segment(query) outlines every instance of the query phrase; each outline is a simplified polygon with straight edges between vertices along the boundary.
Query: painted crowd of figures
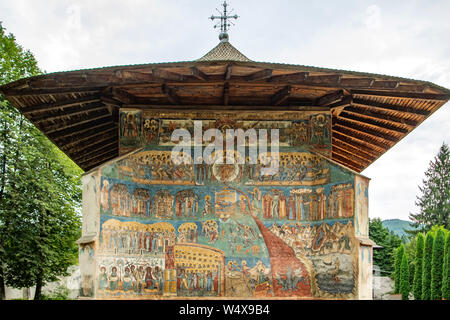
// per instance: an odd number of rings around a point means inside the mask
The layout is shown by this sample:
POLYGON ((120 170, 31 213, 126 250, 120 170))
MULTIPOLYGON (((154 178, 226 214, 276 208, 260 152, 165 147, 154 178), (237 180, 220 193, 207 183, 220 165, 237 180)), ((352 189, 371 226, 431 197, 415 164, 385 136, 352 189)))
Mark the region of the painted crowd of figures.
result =
POLYGON ((200 197, 193 189, 185 189, 172 194, 168 189, 158 190, 152 196, 151 189, 136 188, 131 193, 125 184, 120 183, 114 184, 110 189, 108 180, 104 179, 101 194, 101 203, 102 211, 117 216, 153 219, 198 219, 202 217, 218 217, 224 214, 234 215, 238 207, 242 214, 255 214, 262 219, 271 220, 319 221, 329 219, 337 219, 353 217, 354 212, 354 189, 352 184, 341 184, 332 186, 327 194, 323 188, 295 188, 285 191, 275 188, 262 190, 255 188, 244 196, 240 196, 238 201, 235 191, 230 192, 226 190, 210 195, 200 197))
MULTIPOLYGON (((307 144, 324 146, 330 144, 331 120, 330 116, 325 114, 312 115, 308 119, 302 120, 279 120, 275 121, 261 120, 236 120, 229 118, 223 118, 216 120, 178 120, 162 119, 158 116, 153 115, 149 115, 139 110, 120 110, 120 136, 121 148, 138 147, 148 145, 160 145, 173 146, 174 142, 171 139, 173 131, 177 129, 185 129, 194 137, 194 121, 201 123, 202 135, 209 129, 218 129, 223 135, 223 142, 226 138, 226 130, 231 129, 236 130, 240 129, 244 131, 250 129, 261 130, 279 129, 279 141, 280 145, 289 147, 302 146, 307 144)), ((257 141, 249 141, 248 144, 253 144, 257 141)), ((199 143, 206 144, 203 141, 199 143)))
MULTIPOLYGON (((190 155, 182 153, 177 161, 172 161, 171 151, 142 151, 118 162, 118 179, 128 178, 145 181, 149 183, 168 183, 201 185, 226 181, 232 181, 236 183, 243 183, 253 185, 263 185, 268 183, 278 185, 310 185, 321 184, 329 181, 329 167, 325 159, 308 153, 280 153, 278 157, 272 157, 270 153, 260 155, 257 159, 256 163, 252 163, 250 157, 243 159, 244 164, 238 164, 240 156, 236 153, 234 157, 235 164, 226 163, 226 159, 222 160, 224 164, 217 164, 212 160, 205 161, 200 157, 195 165, 190 155), (274 173, 268 174, 263 173, 264 168, 275 167, 274 161, 278 162, 277 169, 274 173)), ((212 155, 211 159, 215 159, 216 155, 212 155)))

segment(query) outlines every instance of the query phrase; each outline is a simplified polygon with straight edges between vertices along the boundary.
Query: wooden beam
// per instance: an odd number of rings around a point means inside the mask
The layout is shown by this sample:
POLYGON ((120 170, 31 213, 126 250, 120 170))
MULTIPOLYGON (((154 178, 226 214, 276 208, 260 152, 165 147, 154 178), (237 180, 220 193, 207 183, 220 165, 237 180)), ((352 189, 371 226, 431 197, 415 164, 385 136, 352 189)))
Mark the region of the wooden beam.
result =
POLYGON ((228 106, 229 100, 229 83, 227 82, 225 82, 224 85, 222 97, 223 102, 224 106, 228 106))
POLYGON ((271 77, 273 72, 272 69, 264 69, 259 71, 258 71, 247 76, 245 76, 245 80, 248 81, 256 81, 266 79, 271 77))
POLYGON ((372 118, 377 119, 388 121, 392 123, 396 123, 406 125, 413 127, 416 127, 419 123, 418 121, 405 119, 400 117, 389 115, 386 114, 381 112, 364 108, 358 105, 352 105, 350 106, 345 108, 345 112, 350 112, 356 114, 361 114, 372 118))
POLYGON ((445 101, 450 99, 450 93, 441 94, 427 93, 420 93, 416 92, 412 93, 408 92, 397 92, 381 91, 363 90, 355 89, 350 91, 353 94, 362 95, 377 96, 397 98, 406 98, 415 99, 432 100, 445 101))
POLYGON ((113 99, 117 100, 123 103, 124 104, 131 104, 135 102, 136 101, 136 97, 127 91, 123 89, 117 88, 112 88, 112 92, 111 94, 113 99))
POLYGON ((280 75, 276 75, 271 77, 267 79, 267 82, 271 82, 280 83, 284 82, 289 83, 301 83, 305 82, 307 78, 309 73, 307 72, 299 72, 295 73, 280 75))
POLYGON ((161 79, 167 81, 177 81, 182 82, 186 80, 186 76, 170 71, 162 69, 158 69, 156 68, 152 70, 152 74, 154 78, 161 79))
POLYGON ((348 159, 352 160, 354 163, 358 163, 363 166, 367 166, 373 162, 361 157, 360 158, 357 154, 353 154, 344 149, 339 147, 340 146, 335 146, 332 151, 332 153, 335 153, 344 156, 348 159))
MULTIPOLYGON (((86 132, 81 135, 71 139, 63 140, 59 140, 59 144, 62 150, 67 150, 71 148, 77 148, 77 145, 81 144, 86 145, 88 140, 92 141, 94 139, 99 141, 104 138, 112 136, 116 136, 118 140, 118 126, 116 125, 111 126, 111 124, 107 123, 88 132, 86 132)), ((59 139, 54 139, 57 140, 59 139)))
POLYGON ((380 142, 378 139, 376 139, 380 137, 375 138, 374 139, 372 135, 365 133, 363 135, 363 133, 354 129, 350 128, 337 124, 332 126, 333 133, 336 132, 343 134, 350 137, 358 140, 366 144, 370 145, 386 150, 390 148, 391 144, 380 142))
POLYGON ((271 104, 274 105, 279 105, 286 101, 289 97, 291 93, 291 89, 292 89, 290 85, 288 85, 283 88, 275 93, 272 97, 271 100, 271 104))
POLYGON ((398 87, 399 83, 398 81, 386 80, 376 80, 378 81, 374 81, 372 85, 373 88, 384 89, 395 89, 398 87))
POLYGON ((361 172, 364 168, 364 166, 359 163, 356 163, 350 159, 347 158, 339 154, 337 154, 333 152, 332 155, 332 159, 353 170, 357 172, 361 172))
POLYGON ((230 80, 232 72, 232 65, 230 64, 229 63, 226 67, 225 74, 224 72, 224 77, 225 81, 226 81, 230 80))
POLYGON ((88 96, 75 99, 68 99, 61 101, 49 103, 45 103, 29 107, 22 108, 21 111, 22 113, 27 114, 38 112, 42 112, 58 108, 64 108, 69 107, 80 104, 85 103, 100 102, 100 97, 99 93, 94 95, 88 96))
POLYGON ((344 94, 343 90, 337 90, 337 91, 329 93, 326 94, 316 99, 314 104, 318 106, 324 106, 332 104, 340 101, 344 98, 344 94))
POLYGON ((118 70, 113 74, 120 79, 125 82, 133 81, 134 82, 142 82, 140 81, 153 82, 159 80, 152 75, 154 74, 140 72, 123 70, 118 70))
MULTIPOLYGON (((86 132, 90 130, 96 129, 105 125, 109 123, 113 125, 113 122, 111 117, 109 114, 109 118, 107 117, 106 116, 100 119, 96 119, 91 121, 85 122, 81 125, 75 126, 68 128, 61 128, 61 130, 55 131, 50 134, 46 134, 51 138, 56 140, 65 138, 72 135, 76 134, 80 134, 86 132)), ((45 133, 45 130, 43 130, 44 132, 45 133)))
POLYGON ((333 150, 336 146, 337 147, 353 154, 356 156, 360 157, 371 163, 377 159, 377 156, 362 149, 355 146, 355 144, 350 144, 343 141, 337 138, 333 137, 332 138, 332 146, 333 150))
POLYGON ((100 148, 104 145, 109 144, 113 142, 117 145, 119 145, 119 139, 117 134, 113 135, 109 134, 110 135, 105 135, 100 137, 94 141, 87 142, 82 144, 79 146, 70 148, 70 153, 74 154, 78 154, 84 152, 86 153, 89 152, 96 150, 100 148))
POLYGON ((195 66, 190 68, 191 74, 194 77, 198 79, 203 81, 207 81, 208 79, 208 75, 207 75, 196 67, 195 66))
POLYGON ((83 153, 81 153, 77 152, 76 157, 72 158, 75 162, 80 161, 89 157, 93 155, 94 154, 101 154, 106 151, 117 149, 118 141, 112 141, 108 143, 105 143, 97 148, 93 149, 89 149, 89 150, 83 153))
POLYGON ((345 127, 350 129, 359 131, 372 136, 376 138, 380 138, 395 143, 399 141, 399 138, 394 137, 379 131, 366 126, 362 125, 359 123, 352 121, 339 117, 337 117, 335 123, 343 127, 345 127))
POLYGON ((373 126, 379 128, 391 131, 398 133, 405 134, 409 132, 407 129, 402 128, 390 124, 382 123, 378 121, 368 118, 349 113, 345 112, 345 109, 344 111, 340 113, 339 117, 342 118, 359 123, 368 124, 373 126))
POLYGON ((60 111, 56 113, 50 114, 46 114, 38 116, 32 116, 31 121, 35 124, 39 123, 43 121, 48 121, 63 118, 65 117, 79 115, 88 112, 96 111, 104 109, 107 110, 107 107, 101 102, 95 102, 79 108, 75 108, 71 110, 65 111, 60 111))
POLYGON ((102 163, 106 161, 99 162, 98 160, 100 157, 101 161, 103 159, 111 159, 117 156, 118 156, 118 148, 115 149, 110 149, 101 153, 100 153, 94 157, 77 162, 78 165, 82 166, 83 164, 90 163, 94 161, 94 159, 97 159, 97 162, 95 163, 102 163))
POLYGON ((71 121, 63 123, 58 124, 53 126, 47 126, 43 127, 45 134, 51 135, 51 134, 63 131, 73 127, 78 127, 82 125, 87 123, 91 123, 97 120, 109 118, 107 119, 111 120, 111 116, 109 112, 105 112, 107 113, 97 114, 96 114, 89 116, 85 117, 84 116, 82 121, 78 121, 78 119, 75 121, 71 121))
MULTIPOLYGON (((335 139, 340 141, 346 144, 346 145, 350 145, 367 154, 373 155, 376 159, 377 158, 382 155, 382 152, 379 152, 375 147, 374 149, 372 145, 367 146, 369 145, 365 142, 363 143, 360 142, 361 140, 357 138, 350 135, 343 134, 335 130, 333 130, 332 135, 332 139, 335 139)), ((382 147, 381 148, 384 150, 382 147)))
POLYGON ((375 80, 374 78, 341 78, 341 82, 340 83, 342 87, 364 87, 368 88, 371 87, 375 80))
POLYGON ((100 87, 78 87, 62 88, 40 89, 29 89, 31 88, 23 89, 2 89, 4 95, 9 96, 21 96, 44 95, 55 95, 59 94, 78 93, 97 93, 106 87, 102 86, 100 87))
POLYGON ((406 107, 398 106, 390 104, 371 101, 369 101, 354 97, 353 99, 353 103, 351 104, 358 104, 360 105, 369 107, 383 110, 396 111, 407 113, 416 114, 414 115, 428 116, 430 113, 430 111, 412 108, 410 107, 406 107))
POLYGON ((307 79, 307 82, 313 84, 321 84, 334 85, 338 86, 340 84, 341 76, 340 74, 334 74, 332 75, 315 75, 313 76, 309 75, 307 79))
POLYGON ((162 85, 162 90, 163 92, 166 96, 171 104, 175 105, 179 105, 180 103, 179 99, 174 89, 170 87, 165 84, 162 85))

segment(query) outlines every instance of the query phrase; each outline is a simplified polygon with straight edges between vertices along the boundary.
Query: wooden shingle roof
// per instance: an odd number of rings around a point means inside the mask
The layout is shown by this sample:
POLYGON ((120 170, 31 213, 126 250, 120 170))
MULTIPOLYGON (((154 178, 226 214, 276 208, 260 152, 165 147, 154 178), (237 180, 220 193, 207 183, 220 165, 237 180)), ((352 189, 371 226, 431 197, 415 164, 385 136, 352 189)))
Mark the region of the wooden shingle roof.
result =
POLYGON ((47 74, 19 80, 0 87, 0 92, 65 153, 84 170, 89 170, 119 155, 118 133, 119 109, 123 107, 137 107, 149 110, 211 110, 268 112, 277 111, 332 110, 332 159, 358 172, 363 170, 415 128, 450 99, 450 91, 432 83, 389 76, 295 65, 268 63, 251 61, 228 43, 221 43, 198 61, 120 66, 47 74))

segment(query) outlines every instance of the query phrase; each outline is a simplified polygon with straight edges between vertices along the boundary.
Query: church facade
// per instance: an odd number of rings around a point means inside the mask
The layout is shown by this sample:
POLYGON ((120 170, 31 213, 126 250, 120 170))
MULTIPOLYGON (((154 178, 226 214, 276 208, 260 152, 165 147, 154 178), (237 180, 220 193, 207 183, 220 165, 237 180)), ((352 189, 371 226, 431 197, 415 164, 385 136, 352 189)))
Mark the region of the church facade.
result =
MULTIPOLYGON (((83 295, 107 299, 209 298, 287 298, 366 299, 372 296, 372 243, 368 238, 368 189, 369 179, 331 160, 331 112, 304 112, 293 115, 274 114, 261 116, 250 112, 237 115, 220 112, 199 113, 185 112, 181 118, 137 109, 120 109, 120 151, 126 155, 106 163, 83 176, 83 235, 93 235, 96 241, 80 246, 90 248, 81 250, 83 295), (179 155, 188 161, 174 162, 171 155, 176 144, 171 137, 173 129, 181 127, 194 134, 194 122, 201 123, 203 133, 210 129, 217 129, 225 136, 226 130, 278 130, 278 155, 272 152, 272 139, 268 144, 266 153, 259 153, 257 161, 253 164, 249 156, 253 141, 247 139, 230 152, 215 151, 209 156, 219 156, 213 161, 194 162, 194 147, 179 155), (262 173, 276 157, 280 167, 272 175, 262 173)), ((198 144, 203 154, 208 143, 203 141, 198 144)))

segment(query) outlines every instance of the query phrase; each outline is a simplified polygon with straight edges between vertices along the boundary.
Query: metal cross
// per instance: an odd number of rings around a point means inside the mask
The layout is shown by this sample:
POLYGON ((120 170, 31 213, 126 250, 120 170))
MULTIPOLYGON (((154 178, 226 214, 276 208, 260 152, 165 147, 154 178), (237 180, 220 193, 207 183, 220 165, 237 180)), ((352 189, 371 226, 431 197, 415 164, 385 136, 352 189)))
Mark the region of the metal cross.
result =
MULTIPOLYGON (((213 15, 209 18, 213 21, 216 19, 220 19, 220 24, 221 32, 222 34, 226 34, 229 26, 234 25, 234 23, 233 22, 228 20, 229 19, 237 19, 239 15, 227 15, 227 7, 228 5, 225 0, 223 4, 224 9, 223 12, 222 12, 217 9, 215 9, 219 12, 220 16, 215 16, 213 15)), ((219 21, 214 27, 214 28, 218 28, 219 26, 219 21)), ((230 12, 230 13, 234 10, 231 10, 230 12)))

